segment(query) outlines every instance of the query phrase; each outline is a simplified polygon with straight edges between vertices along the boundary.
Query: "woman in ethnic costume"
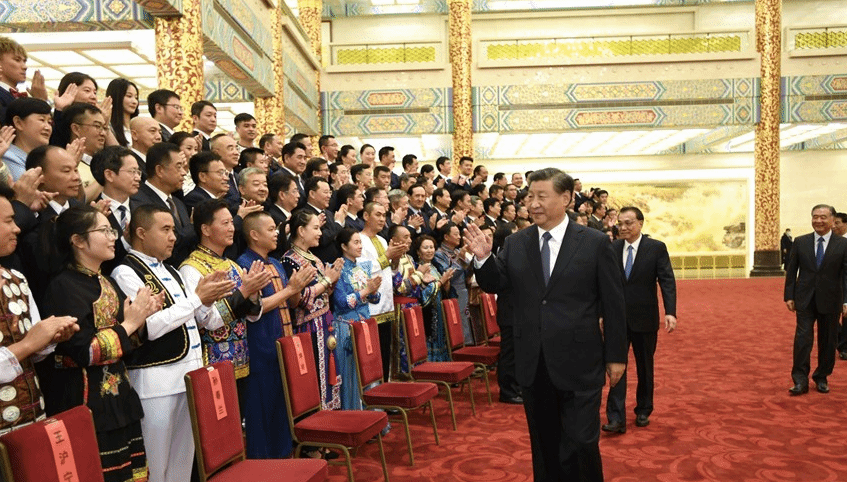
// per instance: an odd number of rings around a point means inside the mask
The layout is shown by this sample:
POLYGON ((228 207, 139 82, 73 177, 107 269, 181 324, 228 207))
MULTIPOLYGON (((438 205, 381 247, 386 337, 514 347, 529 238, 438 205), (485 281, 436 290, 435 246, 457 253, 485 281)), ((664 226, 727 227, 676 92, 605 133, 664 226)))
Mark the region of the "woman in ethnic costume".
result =
POLYGON ((301 211, 293 215, 290 226, 291 248, 284 256, 281 261, 286 274, 289 278, 298 270, 310 264, 316 268, 316 277, 302 290, 298 304, 293 309, 294 333, 311 332, 318 367, 319 383, 322 395, 321 409, 337 409, 341 408, 340 397, 340 379, 337 375, 336 366, 333 362, 337 340, 334 335, 333 318, 330 308, 329 296, 340 275, 343 259, 339 258, 332 266, 325 266, 309 249, 318 246, 321 233, 319 216, 310 212, 301 211))
POLYGON ((435 279, 423 293, 429 296, 422 300, 422 308, 424 319, 429 319, 430 323, 424 323, 424 329, 427 337, 428 353, 428 361, 450 361, 443 317, 442 293, 449 291, 451 279, 453 275, 453 268, 449 268, 443 273, 439 272, 438 268, 432 264, 436 250, 436 244, 435 239, 428 235, 421 235, 416 238, 412 251, 416 255, 418 269, 429 266, 430 273, 435 279))
POLYGON ((438 231, 441 236, 441 243, 433 259, 433 265, 439 272, 443 273, 452 268, 453 272, 447 298, 457 298, 462 325, 465 345, 474 345, 473 333, 470 322, 470 317, 468 305, 469 295, 466 283, 469 260, 465 258, 466 250, 458 248, 462 243, 462 236, 458 226, 449 222, 438 231))
POLYGON ((104 215, 90 206, 76 206, 64 211, 56 220, 56 248, 68 263, 64 269, 50 281, 45 296, 45 315, 67 315, 77 317, 80 330, 67 341, 58 344, 52 357, 48 358, 47 368, 49 375, 44 382, 50 416, 84 403, 92 411, 104 475, 106 482, 147 481, 147 464, 140 423, 143 413, 139 397, 130 384, 126 368, 121 358, 132 349, 129 337, 144 325, 146 318, 162 307, 163 295, 153 296, 147 286, 140 290, 131 304, 110 278, 99 273, 101 263, 113 258, 118 235, 104 215))
POLYGON ((381 281, 381 276, 370 277, 371 265, 370 261, 363 261, 361 266, 356 264, 356 260, 362 254, 362 243, 360 234, 351 228, 343 228, 336 237, 336 246, 343 255, 344 264, 338 281, 332 295, 332 312, 335 318, 335 332, 338 342, 338 347, 335 351, 339 374, 342 380, 341 389, 341 408, 345 410, 362 410, 352 343, 350 324, 360 322, 370 318, 368 303, 378 303, 380 298, 378 291, 381 281))

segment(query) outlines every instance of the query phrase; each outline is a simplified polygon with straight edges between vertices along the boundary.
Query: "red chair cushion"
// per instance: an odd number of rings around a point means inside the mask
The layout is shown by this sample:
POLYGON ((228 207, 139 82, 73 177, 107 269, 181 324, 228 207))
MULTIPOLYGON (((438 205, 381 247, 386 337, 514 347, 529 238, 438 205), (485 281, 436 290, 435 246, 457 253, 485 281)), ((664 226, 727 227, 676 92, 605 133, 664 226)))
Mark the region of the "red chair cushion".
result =
POLYGON ((359 447, 375 436, 389 423, 386 413, 380 411, 358 410, 350 410, 338 411, 322 410, 294 424, 295 435, 303 443, 313 442, 318 443, 333 443, 343 445, 347 447, 359 447))
POLYGON ((407 354, 412 364, 426 360, 428 354, 427 351, 426 337, 423 324, 424 320, 421 306, 416 304, 413 308, 407 308, 402 310, 404 332, 407 340, 406 349, 407 354), (416 332, 415 327, 417 327, 417 336, 416 332))
POLYGON ((280 459, 252 460, 248 459, 231 465, 211 478, 209 482, 242 482, 246 481, 257 482, 270 482, 274 481, 285 482, 324 482, 328 476, 327 461, 318 459, 280 459))
POLYGON ((367 405, 387 405, 396 406, 409 409, 417 407, 437 396, 438 392, 437 386, 433 383, 421 382, 401 383, 403 382, 391 382, 381 384, 364 392, 363 399, 367 405))
POLYGON ((193 392, 194 406, 189 408, 194 410, 201 445, 197 449, 201 451, 206 473, 212 473, 219 469, 234 457, 244 452, 243 437, 233 364, 229 360, 210 365, 217 370, 220 380, 227 415, 218 421, 208 367, 204 367, 190 372, 186 376, 193 392))
POLYGON ((490 346, 494 346, 498 347, 501 346, 501 338, 499 335, 488 340, 488 345, 490 346))
POLYGON ((353 323, 351 324, 356 350, 357 361, 360 372, 360 385, 365 386, 377 382, 382 381, 383 370, 381 352, 377 322, 374 318, 370 318, 361 323, 353 323), (364 331, 365 329, 369 330, 369 334, 372 350, 370 354, 367 351, 367 342, 364 331))
POLYGON ((470 362, 426 362, 417 366, 412 369, 412 375, 417 379, 435 381, 441 381, 449 383, 457 383, 468 378, 474 372, 474 365, 470 362))
POLYGON ((290 396, 291 412, 295 418, 300 416, 306 412, 313 410, 320 405, 320 392, 318 386, 318 379, 311 337, 310 333, 302 333, 293 336, 283 337, 277 339, 281 369, 286 374, 288 392, 290 396), (296 337, 299 341, 303 353, 305 372, 301 373, 300 365, 294 340, 296 337))
POLYGON ((499 347, 484 346, 475 346, 471 347, 465 347, 452 352, 453 361, 465 361, 487 365, 492 365, 496 363, 499 357, 500 349, 499 347))
POLYGON ((0 437, 0 442, 6 447, 11 463, 14 480, 20 482, 57 482, 66 480, 60 477, 55 467, 51 440, 45 428, 45 424, 53 420, 62 420, 69 437, 79 480, 85 481, 100 482, 104 481, 98 446, 91 411, 85 406, 78 406, 47 419, 13 431, 0 437))

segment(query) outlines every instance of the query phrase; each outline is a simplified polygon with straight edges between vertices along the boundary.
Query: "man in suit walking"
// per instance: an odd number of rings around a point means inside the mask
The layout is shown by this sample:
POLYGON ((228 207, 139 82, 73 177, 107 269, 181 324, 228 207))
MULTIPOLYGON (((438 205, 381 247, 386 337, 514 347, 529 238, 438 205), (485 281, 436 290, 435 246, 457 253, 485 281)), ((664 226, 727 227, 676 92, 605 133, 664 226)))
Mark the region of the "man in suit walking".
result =
MULTIPOLYGON (((676 328, 676 291, 675 278, 665 243, 641 235, 644 219, 643 213, 636 207, 625 207, 620 210, 618 223, 620 239, 613 241, 612 245, 624 279, 624 297, 626 304, 627 344, 632 346, 635 358, 638 382, 636 393, 636 426, 645 428, 649 423, 649 417, 653 410, 654 360, 660 318, 656 285, 661 289, 665 314, 664 321, 665 329, 670 333, 676 328)), ((625 404, 627 385, 625 374, 619 383, 609 390, 606 411, 609 423, 602 427, 603 431, 626 433, 626 417, 625 404)))
POLYGON ((786 229, 780 240, 781 253, 781 257, 783 268, 785 269, 787 268, 788 260, 791 249, 793 242, 792 234, 790 229, 786 229))
POLYGON ((812 208, 812 225, 814 232, 796 238, 789 255, 784 292, 784 300, 789 310, 796 313, 796 328, 794 341, 792 375, 794 386, 789 389, 791 395, 801 395, 807 393, 809 388, 810 357, 813 343, 814 323, 818 322, 818 365, 812 377, 819 392, 829 393, 828 378, 834 369, 838 321, 840 317, 847 314, 847 238, 834 235, 832 229, 836 212, 832 206, 820 204, 812 208))
POLYGON ((603 473, 599 446, 600 426, 599 411, 606 372, 612 386, 617 384, 626 367, 626 326, 622 279, 610 241, 604 234, 570 222, 566 214, 574 189, 573 178, 558 169, 548 168, 533 173, 529 180, 528 205, 536 225, 508 237, 496 258, 491 256, 491 243, 474 223, 465 230, 466 241, 475 256, 476 279, 485 292, 496 293, 511 290, 514 313, 514 337, 517 379, 521 387, 530 435, 535 481, 552 481, 566 480, 603 481, 603 473), (599 323, 600 316, 605 320, 603 330, 599 323))

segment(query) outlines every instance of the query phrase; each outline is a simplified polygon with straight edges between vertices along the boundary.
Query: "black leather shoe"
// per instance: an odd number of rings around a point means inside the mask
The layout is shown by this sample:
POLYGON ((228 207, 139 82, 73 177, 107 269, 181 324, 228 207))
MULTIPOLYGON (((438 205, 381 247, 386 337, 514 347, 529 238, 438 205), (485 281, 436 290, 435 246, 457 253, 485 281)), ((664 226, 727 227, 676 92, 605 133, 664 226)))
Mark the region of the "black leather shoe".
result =
POLYGON ((818 392, 823 393, 829 393, 830 390, 828 386, 828 382, 827 381, 824 381, 820 382, 816 382, 816 388, 818 392))
POLYGON ((649 417, 645 415, 638 415, 636 419, 635 423, 637 427, 645 427, 649 425, 650 421, 649 422, 649 417))
POLYGON ((509 397, 501 397, 503 396, 499 397, 499 401, 502 403, 511 404, 523 404, 524 402, 523 398, 519 396, 509 397))
POLYGON ((808 385, 796 384, 793 387, 788 390, 791 395, 794 396, 800 395, 808 393, 809 389, 808 385))
POLYGON ((847 351, 843 351, 839 353, 839 355, 840 359, 845 360, 847 360, 847 351))
POLYGON ((625 422, 611 422, 602 426, 602 430, 607 432, 618 433, 626 433, 626 426, 625 422))

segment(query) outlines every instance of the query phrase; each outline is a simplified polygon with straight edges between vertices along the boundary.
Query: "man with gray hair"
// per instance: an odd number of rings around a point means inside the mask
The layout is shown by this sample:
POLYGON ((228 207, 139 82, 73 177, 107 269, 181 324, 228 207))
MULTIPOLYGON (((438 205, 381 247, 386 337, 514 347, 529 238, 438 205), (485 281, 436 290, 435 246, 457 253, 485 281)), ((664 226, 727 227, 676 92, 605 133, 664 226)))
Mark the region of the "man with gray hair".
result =
POLYGON ((847 313, 847 242, 847 238, 835 236, 832 229, 836 212, 832 206, 820 204, 812 208, 812 226, 815 232, 797 237, 790 252, 785 281, 784 300, 788 309, 796 314, 796 327, 793 352, 792 380, 795 384, 788 390, 792 396, 806 394, 809 389, 810 356, 813 344, 814 324, 818 323, 818 365, 812 376, 818 392, 829 393, 827 377, 832 373, 835 362, 836 342, 839 318, 847 313))

